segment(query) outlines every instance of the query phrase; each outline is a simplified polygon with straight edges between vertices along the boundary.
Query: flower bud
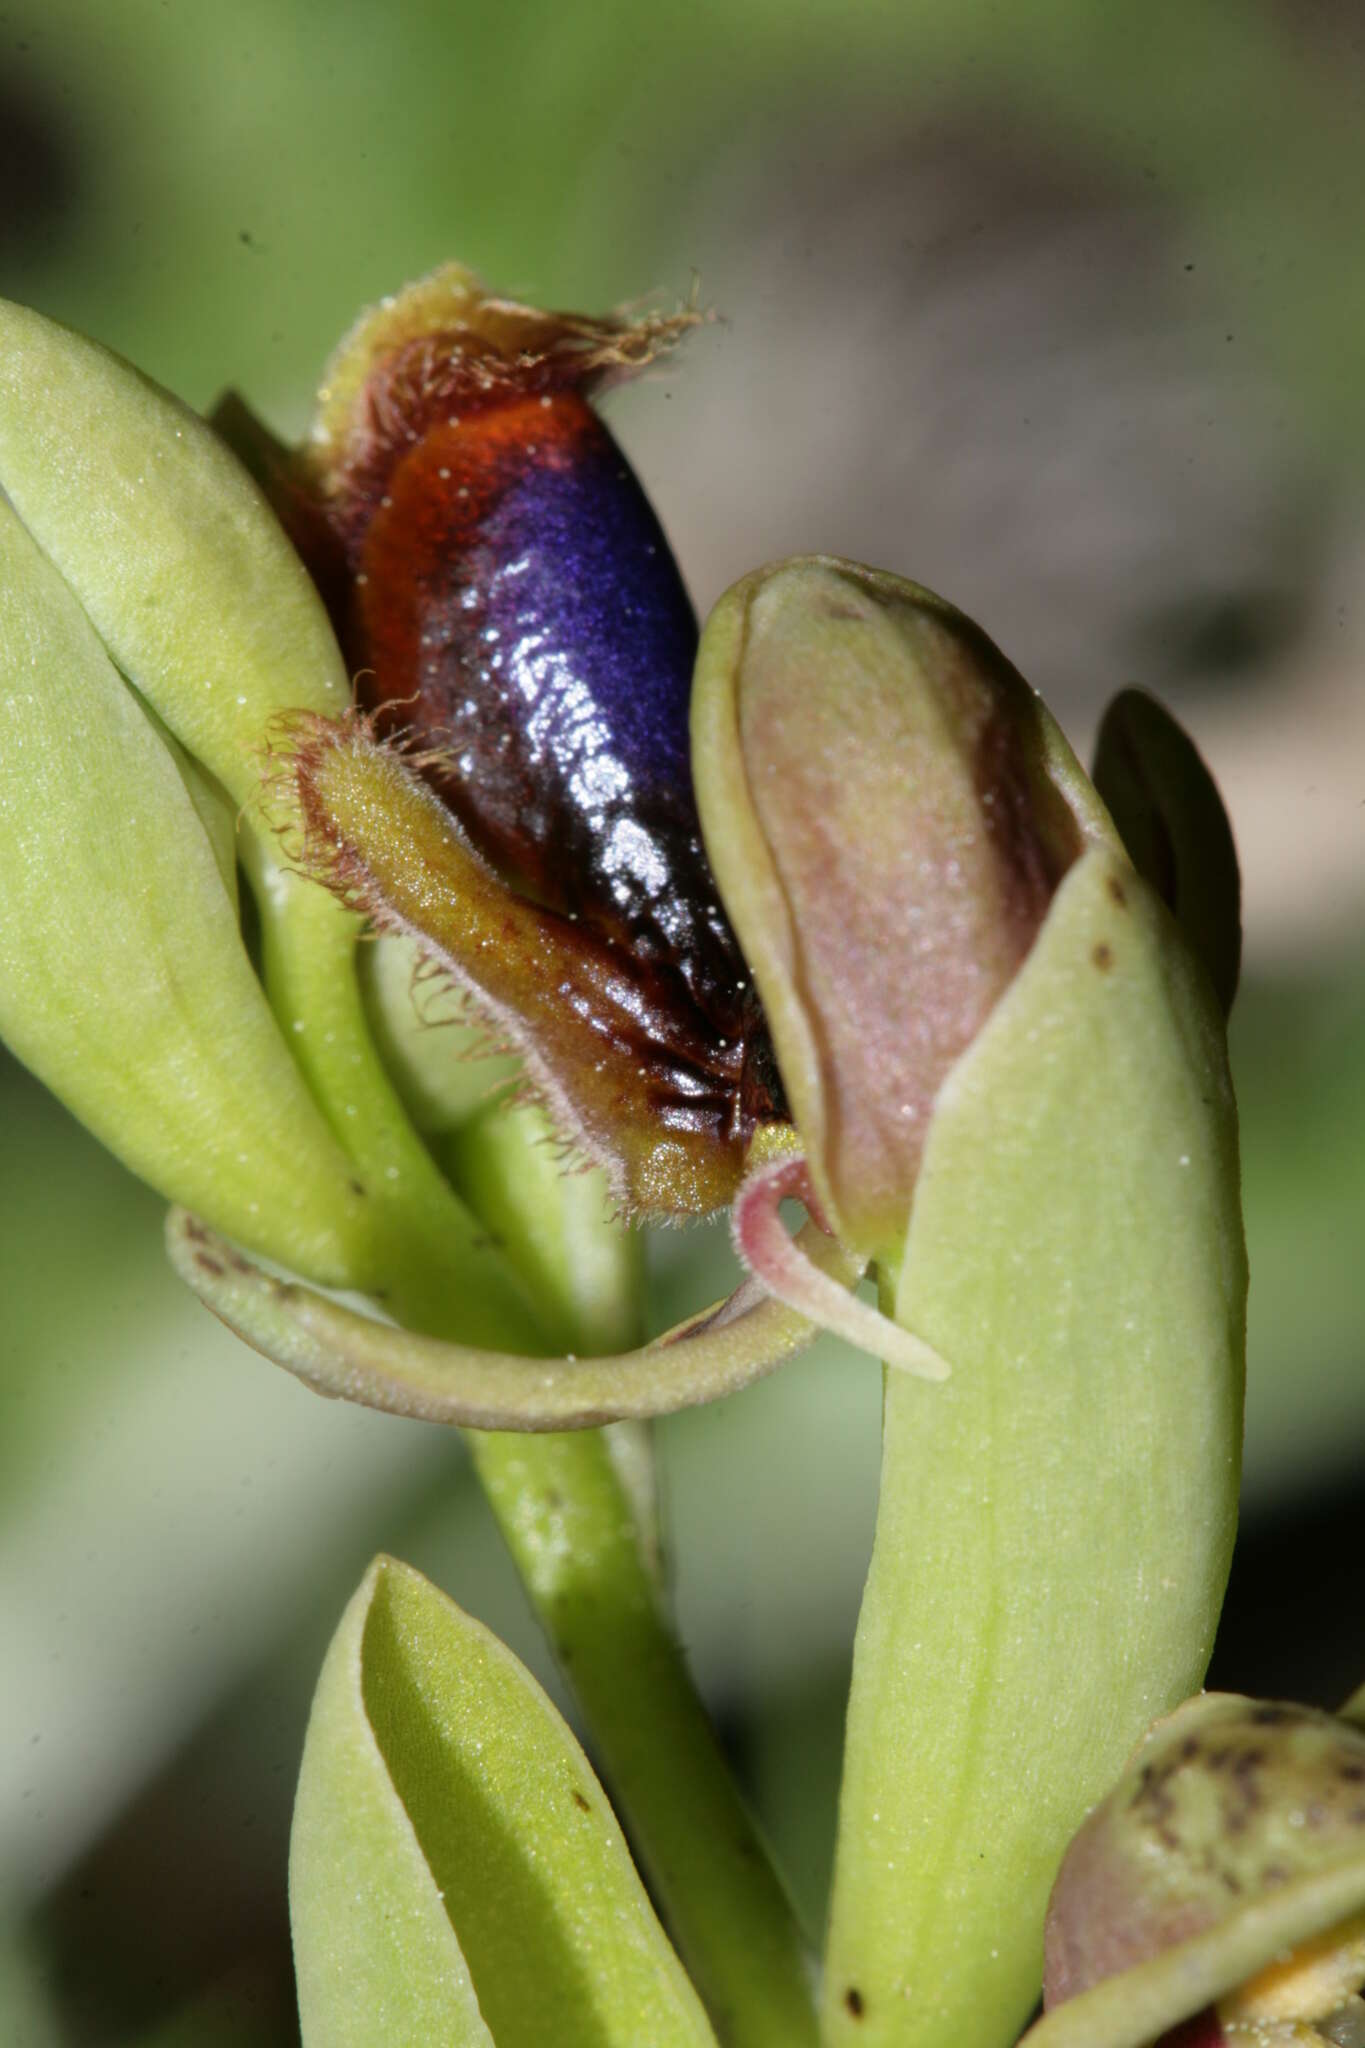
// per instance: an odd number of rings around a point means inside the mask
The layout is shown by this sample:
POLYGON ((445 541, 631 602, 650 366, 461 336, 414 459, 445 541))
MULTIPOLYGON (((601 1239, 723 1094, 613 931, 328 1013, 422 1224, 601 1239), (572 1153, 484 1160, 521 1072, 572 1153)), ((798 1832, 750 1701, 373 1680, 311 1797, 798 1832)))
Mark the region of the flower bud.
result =
POLYGON ((1351 1721, 1297 1706, 1209 1693, 1186 1703, 1150 1730, 1116 1786, 1091 1815, 1068 1849, 1049 1904, 1044 1996, 1050 2017, 1029 2037, 1038 2047, 1083 2038, 1101 2048, 1156 2040, 1185 2042, 1189 2025, 1213 2042, 1277 2045, 1346 2037, 1365 2015, 1359 1994, 1365 1983, 1365 1729, 1351 1721))
POLYGON ((1059 882, 1102 817, 1067 747, 1035 694, 972 622, 914 584, 820 556, 755 573, 729 591, 711 617, 701 652, 694 698, 694 767, 708 853, 765 1004, 785 1083, 819 1197, 832 1228, 867 1257, 899 1255, 933 1106, 948 1071, 971 1043, 1031 947, 1059 882))

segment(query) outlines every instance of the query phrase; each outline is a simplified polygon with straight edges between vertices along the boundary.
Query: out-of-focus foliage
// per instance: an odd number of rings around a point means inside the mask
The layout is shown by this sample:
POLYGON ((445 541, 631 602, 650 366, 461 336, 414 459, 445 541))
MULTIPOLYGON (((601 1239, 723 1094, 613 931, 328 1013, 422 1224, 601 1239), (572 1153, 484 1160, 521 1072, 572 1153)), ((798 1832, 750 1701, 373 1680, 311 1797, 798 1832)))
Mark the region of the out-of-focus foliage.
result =
MULTIPOLYGON (((1250 1530, 1351 1485, 1365 1472, 1365 989, 1357 955, 1365 860, 1359 520, 1349 500, 1365 428, 1359 105, 1365 67, 1350 6, 1170 0, 1140 10, 1049 0, 1014 10, 953 0, 704 0, 702 5, 349 6, 13 0, 0 24, 0 291, 99 336, 200 406, 231 381, 282 430, 298 428, 322 357, 362 302, 455 255, 530 297, 584 305, 700 282, 727 317, 617 415, 703 602, 754 561, 811 546, 859 553, 942 586, 1000 637, 1046 690, 1055 651, 1080 737, 1114 688, 1185 676, 1185 710, 1228 794, 1247 875, 1247 977, 1234 1018, 1252 1271, 1247 1466, 1250 1530), (1178 559, 1211 566, 1190 602, 1168 582, 1178 559), (1153 307, 1149 325, 1122 294, 1131 271, 1153 307)), ((378 1547, 413 1560, 551 1679, 510 1570, 453 1446, 414 1426, 316 1401, 226 1338, 163 1267, 157 1207, 15 1067, 0 1076, 0 1594, 7 1680, 0 1696, 0 1904, 37 1933, 0 1952, 0 2034, 19 2043, 290 2040, 282 1854, 307 1702, 343 1602, 378 1547)), ((878 1375, 834 1345, 718 1410, 676 1418, 662 1434, 682 1629, 812 1918, 822 1910, 849 1645, 876 1504, 878 1375)), ((658 1326, 726 1288, 724 1239, 698 1232, 656 1246, 658 1326)), ((1277 1682, 1229 1635, 1220 1683, 1289 1692, 1308 1649, 1290 1640, 1277 1682)))

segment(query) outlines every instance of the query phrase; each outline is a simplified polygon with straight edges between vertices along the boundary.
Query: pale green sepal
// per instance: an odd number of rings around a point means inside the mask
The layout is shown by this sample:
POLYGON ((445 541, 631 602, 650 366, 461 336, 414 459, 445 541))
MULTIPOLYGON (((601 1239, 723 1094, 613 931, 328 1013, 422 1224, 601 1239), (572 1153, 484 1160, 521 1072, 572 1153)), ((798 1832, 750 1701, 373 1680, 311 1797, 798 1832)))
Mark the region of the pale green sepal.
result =
POLYGON ((1065 1845, 1151 1720, 1197 1688, 1209 1652, 1233 1538, 1240 1440, 1245 1288, 1234 1115, 1221 1025, 1207 981, 1167 913, 1120 855, 1092 849, 1067 874, 1020 974, 945 1082, 932 1119, 894 1312, 951 1363, 952 1379, 936 1387, 888 1374, 881 1500, 875 1550, 857 1637, 825 1991, 826 2039, 839 2048, 999 2048, 1013 2040, 1038 1992, 1045 1902, 1065 1845))
MULTIPOLYGON (((220 1319, 248 1343, 325 1395, 423 1419, 498 1431, 581 1429, 623 1419, 643 1419, 723 1397, 760 1378, 812 1339, 815 1327, 749 1282, 727 1302, 687 1321, 646 1346, 611 1356, 542 1358, 480 1349, 427 1337, 371 1319, 302 1286, 277 1279, 249 1263, 195 1217, 174 1209, 167 1221, 167 1249, 175 1269, 220 1319)), ((857 1276, 837 1246, 809 1227, 812 1256, 834 1262, 850 1279, 857 1276)))
POLYGON ((291 1842, 290 1891, 304 2048, 475 2048, 643 2048, 715 2048, 699 2003, 652 1912, 607 1799, 576 1742, 537 1685, 498 1640, 408 1567, 380 1557, 352 1601, 324 1663, 306 1741, 291 1842))
POLYGON ((1365 1855, 1346 1865, 1300 1877, 1261 1894, 1229 1919, 1135 1967, 1111 1977, 1046 2014, 1025 2035, 1018 2048, 1149 2048, 1164 2032, 1236 1990, 1276 1956, 1284 1955, 1365 1910, 1365 1855))
POLYGON ((240 915, 240 895, 238 864, 238 813, 215 778, 186 751, 147 702, 134 692, 147 718, 165 746, 180 775, 210 845, 235 917, 240 915))
POLYGON ((331 1285, 365 1285, 371 1281, 363 1197, 287 1054, 241 944, 233 907, 191 796, 162 740, 113 667, 73 595, 7 506, 0 507, 0 1037, 137 1174, 173 1198, 192 1203, 235 1238, 331 1285))
MULTIPOLYGON (((111 352, 27 309, 0 301, 0 482, 38 543, 61 570, 113 658, 191 755, 215 776, 242 811, 240 850, 258 896, 268 993, 290 1047, 335 1135, 370 1190, 385 1297, 405 1316, 426 1326, 445 1320, 451 1294, 462 1296, 477 1340, 534 1344, 538 1322, 513 1275, 481 1239, 479 1224, 451 1194, 405 1117, 369 1034, 352 956, 360 922, 324 889, 288 873, 261 807, 267 747, 278 715, 303 710, 336 716, 350 701, 349 680, 321 599, 261 492, 223 440, 200 418, 111 352)), ((287 831, 293 821, 292 785, 276 777, 271 823, 287 831)), ((288 1262, 287 1249, 267 1243, 270 1255, 288 1262)))
POLYGON ((0 481, 26 526, 64 575, 111 654, 188 750, 215 774, 239 806, 256 800, 262 772, 257 750, 274 714, 302 708, 337 716, 350 702, 349 681, 321 599, 262 494, 224 442, 193 412, 103 347, 25 308, 0 301, 0 481))

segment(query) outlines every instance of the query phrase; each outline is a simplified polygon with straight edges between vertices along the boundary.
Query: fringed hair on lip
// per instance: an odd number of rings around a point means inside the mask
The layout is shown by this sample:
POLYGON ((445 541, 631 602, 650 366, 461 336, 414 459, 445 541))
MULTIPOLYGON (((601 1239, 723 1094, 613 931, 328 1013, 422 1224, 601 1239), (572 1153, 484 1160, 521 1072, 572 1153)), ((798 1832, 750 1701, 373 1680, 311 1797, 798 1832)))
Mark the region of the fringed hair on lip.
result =
POLYGON ((702 1017, 679 998, 677 982, 602 934, 517 893, 489 868, 430 789, 411 774, 405 749, 375 738, 371 722, 354 711, 342 720, 296 717, 281 731, 282 768, 295 778, 303 836, 295 864, 383 931, 407 936, 473 1001, 492 1032, 523 1055, 528 1084, 564 1140, 605 1169, 614 1198, 627 1215, 701 1215, 729 1203, 741 1178, 752 1130, 743 1109, 748 1045, 713 1040, 702 1017))
POLYGON ((597 317, 538 309, 510 299, 484 296, 472 276, 452 266, 363 317, 338 351, 322 393, 307 462, 328 496, 370 500, 395 459, 434 420, 510 399, 568 394, 586 398, 640 372, 672 350, 685 334, 712 318, 692 300, 672 310, 628 310, 597 317))

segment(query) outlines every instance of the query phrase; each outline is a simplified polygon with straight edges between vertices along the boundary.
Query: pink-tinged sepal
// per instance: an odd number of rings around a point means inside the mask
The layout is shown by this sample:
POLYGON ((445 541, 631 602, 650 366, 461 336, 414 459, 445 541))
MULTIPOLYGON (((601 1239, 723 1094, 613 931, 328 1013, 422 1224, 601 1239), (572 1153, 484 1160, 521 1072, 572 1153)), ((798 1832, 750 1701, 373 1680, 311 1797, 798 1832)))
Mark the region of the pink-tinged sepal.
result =
POLYGON ((1365 1729, 1355 1720, 1292 1704, 1207 1693, 1187 1702, 1151 1729, 1112 1792, 1096 1807, 1070 1845, 1052 1892, 1046 1931, 1045 2016, 1026 2038, 1031 2048, 1307 2048, 1314 2043, 1365 2041, 1365 1729))

